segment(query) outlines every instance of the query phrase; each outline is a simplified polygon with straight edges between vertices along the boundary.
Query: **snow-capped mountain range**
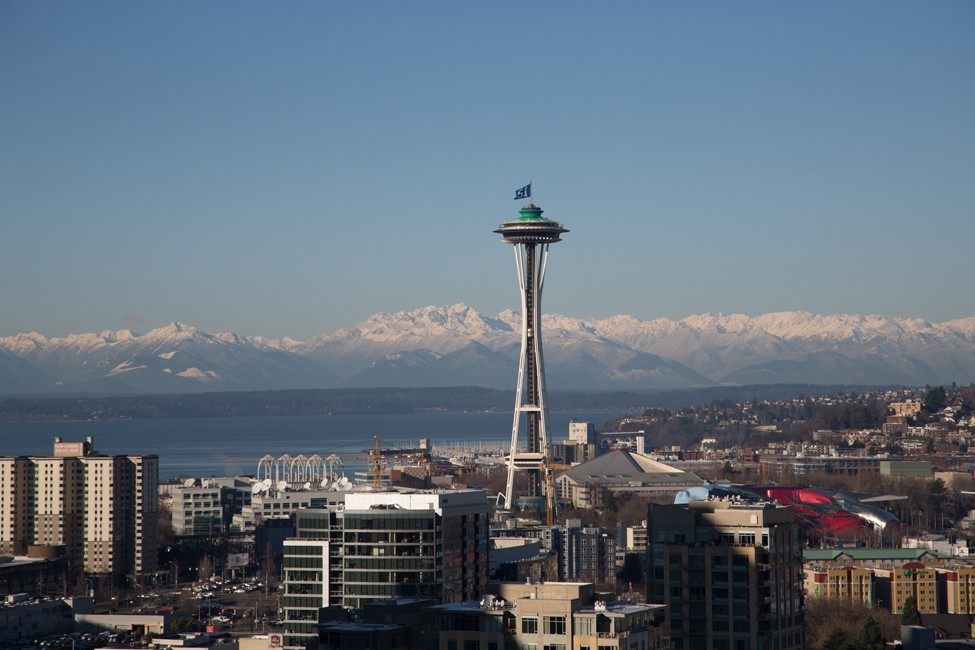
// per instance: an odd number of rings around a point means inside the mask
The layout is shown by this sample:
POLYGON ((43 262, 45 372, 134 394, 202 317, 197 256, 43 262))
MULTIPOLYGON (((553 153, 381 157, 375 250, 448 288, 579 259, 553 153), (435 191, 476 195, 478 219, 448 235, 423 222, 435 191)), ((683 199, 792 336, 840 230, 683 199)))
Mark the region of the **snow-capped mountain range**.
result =
MULTIPOLYGON (((211 333, 177 322, 141 335, 124 330, 49 338, 33 332, 0 338, 0 394, 87 393, 161 393, 302 388, 473 385, 496 388, 514 388, 520 339, 520 314, 508 310, 490 318, 463 304, 378 314, 352 327, 302 340, 239 336, 231 333, 211 333)), ((911 385, 975 382, 975 317, 939 323, 874 315, 819 315, 803 312, 782 312, 756 316, 703 314, 678 320, 660 319, 645 321, 623 315, 600 319, 582 319, 553 314, 543 316, 543 341, 548 387, 571 389, 628 389, 675 388, 724 384, 768 384, 777 383, 911 385)))

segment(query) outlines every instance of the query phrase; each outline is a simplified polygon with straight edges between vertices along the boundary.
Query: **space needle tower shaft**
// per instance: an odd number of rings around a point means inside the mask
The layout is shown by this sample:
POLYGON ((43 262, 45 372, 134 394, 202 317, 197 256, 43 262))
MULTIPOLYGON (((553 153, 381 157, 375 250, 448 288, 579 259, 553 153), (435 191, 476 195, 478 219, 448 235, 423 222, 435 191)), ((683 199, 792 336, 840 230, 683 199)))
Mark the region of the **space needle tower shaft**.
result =
MULTIPOLYGON (((513 244, 522 305, 521 347, 506 487, 503 506, 509 508, 513 505, 514 473, 519 470, 527 471, 529 480, 528 496, 537 499, 543 495, 543 475, 551 461, 551 440, 548 429, 548 412, 541 333, 541 298, 545 275, 549 244, 559 242, 561 234, 568 231, 559 223, 542 217, 542 210, 532 203, 520 210, 520 217, 502 224, 495 232, 502 235, 503 241, 513 244), (525 422, 525 449, 518 448, 523 418, 525 422)), ((546 490, 546 508, 549 512, 554 506, 554 494, 550 485, 546 490)))

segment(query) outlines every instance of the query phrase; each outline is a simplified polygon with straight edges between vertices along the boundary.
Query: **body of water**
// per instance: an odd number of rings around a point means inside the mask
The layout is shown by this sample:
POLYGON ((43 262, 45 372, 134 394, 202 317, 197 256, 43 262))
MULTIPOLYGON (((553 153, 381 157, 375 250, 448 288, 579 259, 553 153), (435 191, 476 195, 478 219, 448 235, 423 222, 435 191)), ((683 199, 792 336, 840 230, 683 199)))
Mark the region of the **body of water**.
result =
MULTIPOLYGON (((96 451, 106 454, 159 455, 160 477, 256 474, 257 462, 238 462, 230 459, 257 458, 266 455, 360 454, 374 445, 373 436, 379 436, 383 447, 415 445, 421 438, 428 438, 436 449, 438 443, 465 442, 510 441, 512 413, 420 413, 416 414, 172 419, 52 422, 0 422, 0 456, 50 455, 55 435, 67 441, 79 441, 92 435, 96 451)), ((597 427, 617 415, 612 413, 551 413, 549 425, 554 442, 567 438, 569 420, 592 421, 597 427)))

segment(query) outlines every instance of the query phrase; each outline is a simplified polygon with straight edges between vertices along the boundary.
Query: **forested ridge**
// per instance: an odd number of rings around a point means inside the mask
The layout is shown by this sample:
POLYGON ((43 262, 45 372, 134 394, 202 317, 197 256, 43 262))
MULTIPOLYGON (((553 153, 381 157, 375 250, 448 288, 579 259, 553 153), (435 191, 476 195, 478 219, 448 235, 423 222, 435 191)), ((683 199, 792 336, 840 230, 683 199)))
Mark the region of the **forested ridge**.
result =
MULTIPOLYGON (((73 420, 279 416, 300 415, 387 414, 426 412, 508 411, 514 407, 514 392, 474 387, 432 387, 428 388, 360 388, 207 393, 199 394, 0 398, 0 420, 73 420)), ((555 411, 598 411, 638 414, 649 408, 678 408, 721 400, 740 401, 786 399, 802 395, 813 396, 868 389, 864 387, 797 385, 771 385, 767 386, 732 386, 670 391, 549 391, 549 407, 555 411)))

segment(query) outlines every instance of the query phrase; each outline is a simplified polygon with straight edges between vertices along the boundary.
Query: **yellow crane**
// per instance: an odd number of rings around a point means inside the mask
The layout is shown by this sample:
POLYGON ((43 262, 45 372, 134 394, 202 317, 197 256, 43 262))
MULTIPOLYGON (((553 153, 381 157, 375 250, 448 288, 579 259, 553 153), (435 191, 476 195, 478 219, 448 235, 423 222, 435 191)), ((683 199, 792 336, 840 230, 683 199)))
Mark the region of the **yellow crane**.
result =
POLYGON ((375 446, 373 461, 373 485, 374 491, 382 491, 382 474, 383 460, 381 452, 379 436, 374 436, 375 446))
POLYGON ((557 470, 566 470, 571 468, 571 465, 553 463, 550 452, 546 454, 546 460, 544 468, 544 487, 546 500, 545 517, 545 525, 550 526, 554 525, 555 512, 557 501, 554 482, 554 472, 557 470))

